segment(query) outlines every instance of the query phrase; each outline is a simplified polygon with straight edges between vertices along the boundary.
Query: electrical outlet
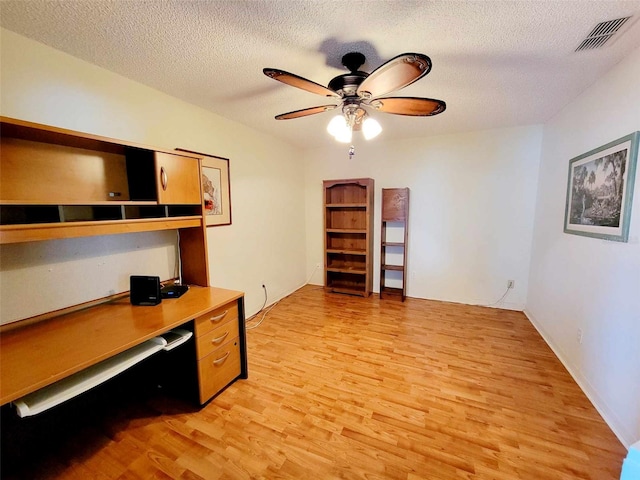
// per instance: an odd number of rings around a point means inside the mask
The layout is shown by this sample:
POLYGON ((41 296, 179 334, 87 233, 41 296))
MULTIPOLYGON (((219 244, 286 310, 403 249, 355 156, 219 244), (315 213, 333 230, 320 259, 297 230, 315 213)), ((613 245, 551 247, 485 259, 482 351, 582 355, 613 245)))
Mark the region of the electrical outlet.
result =
POLYGON ((507 288, 509 289, 513 289, 515 286, 515 281, 513 280, 508 280, 507 283, 507 288))
POLYGON ((583 333, 582 329, 578 328, 577 333, 577 342, 580 344, 582 344, 583 337, 583 333))
POLYGON ((323 266, 323 264, 319 262, 316 265, 316 269, 321 269, 323 266))

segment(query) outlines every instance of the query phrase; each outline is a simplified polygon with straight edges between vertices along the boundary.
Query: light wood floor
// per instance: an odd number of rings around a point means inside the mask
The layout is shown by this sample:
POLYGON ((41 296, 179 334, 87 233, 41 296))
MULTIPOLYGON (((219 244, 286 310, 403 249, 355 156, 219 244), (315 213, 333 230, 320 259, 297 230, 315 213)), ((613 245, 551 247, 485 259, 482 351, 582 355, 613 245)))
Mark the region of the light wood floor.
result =
POLYGON ((3 435, 3 463, 19 470, 3 471, 3 478, 133 479, 137 478, 224 479, 494 479, 499 480, 618 479, 625 450, 561 364, 522 313, 413 299, 404 302, 330 294, 317 287, 307 287, 278 303, 259 328, 249 331, 249 380, 238 381, 201 410, 158 393, 147 393, 131 400, 126 393, 102 399, 101 407, 82 408, 78 402, 71 412, 60 413, 37 428, 48 433, 28 447, 40 453, 26 452, 3 435))

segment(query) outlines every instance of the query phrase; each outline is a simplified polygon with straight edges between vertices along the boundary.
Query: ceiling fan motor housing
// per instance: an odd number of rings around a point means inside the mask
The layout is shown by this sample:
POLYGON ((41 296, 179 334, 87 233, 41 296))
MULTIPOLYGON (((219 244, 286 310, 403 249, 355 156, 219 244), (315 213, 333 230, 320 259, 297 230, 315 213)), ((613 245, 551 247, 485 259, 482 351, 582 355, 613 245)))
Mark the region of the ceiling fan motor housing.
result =
POLYGON ((328 88, 336 92, 342 96, 354 96, 359 85, 368 77, 368 73, 360 71, 356 71, 334 77, 328 84, 328 88))
POLYGON ((369 73, 357 70, 365 63, 366 58, 362 53, 356 52, 349 52, 343 56, 341 62, 351 73, 340 75, 334 78, 329 82, 328 87, 343 96, 355 96, 358 86, 369 76, 369 73))

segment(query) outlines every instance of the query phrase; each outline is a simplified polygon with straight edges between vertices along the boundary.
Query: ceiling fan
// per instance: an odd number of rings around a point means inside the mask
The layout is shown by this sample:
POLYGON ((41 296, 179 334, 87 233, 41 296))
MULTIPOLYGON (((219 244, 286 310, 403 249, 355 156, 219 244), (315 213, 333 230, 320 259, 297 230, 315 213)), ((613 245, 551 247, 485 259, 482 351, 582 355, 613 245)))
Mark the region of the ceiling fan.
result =
POLYGON ((358 52, 351 52, 342 56, 342 63, 350 72, 332 78, 327 87, 286 71, 272 68, 263 68, 263 74, 281 82, 322 96, 342 99, 340 103, 317 106, 289 112, 278 115, 274 118, 278 120, 292 119, 320 113, 341 107, 342 113, 331 121, 328 127, 329 132, 339 141, 347 143, 351 141, 351 132, 361 130, 367 139, 372 138, 382 131, 380 125, 368 115, 368 109, 393 114, 412 116, 432 116, 443 112, 447 106, 444 101, 429 98, 411 97, 390 97, 386 95, 394 91, 399 90, 413 83, 429 73, 432 65, 429 56, 417 53, 404 53, 393 58, 369 73, 358 70, 365 62, 365 56, 358 52))

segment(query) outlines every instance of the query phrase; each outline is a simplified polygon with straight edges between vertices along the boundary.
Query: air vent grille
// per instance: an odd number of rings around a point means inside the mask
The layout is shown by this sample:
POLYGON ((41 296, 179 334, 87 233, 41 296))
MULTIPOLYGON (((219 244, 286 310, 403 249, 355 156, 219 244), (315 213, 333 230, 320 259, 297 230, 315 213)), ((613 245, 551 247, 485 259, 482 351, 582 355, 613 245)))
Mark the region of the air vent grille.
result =
POLYGON ((575 51, 579 51, 599 48, 609 41, 631 17, 625 17, 608 21, 597 24, 585 39, 581 43, 575 51))

